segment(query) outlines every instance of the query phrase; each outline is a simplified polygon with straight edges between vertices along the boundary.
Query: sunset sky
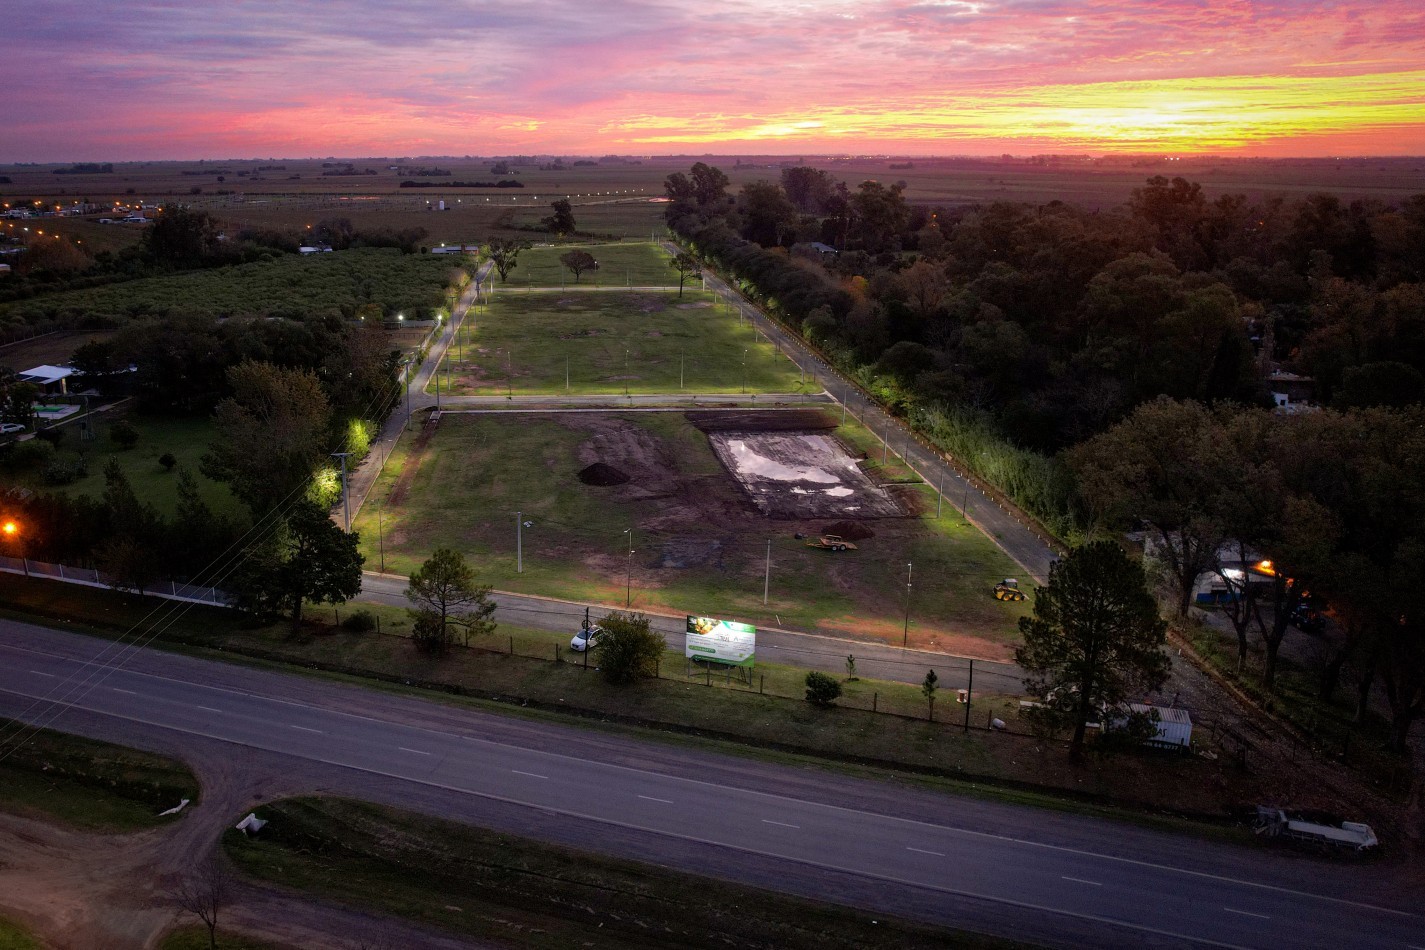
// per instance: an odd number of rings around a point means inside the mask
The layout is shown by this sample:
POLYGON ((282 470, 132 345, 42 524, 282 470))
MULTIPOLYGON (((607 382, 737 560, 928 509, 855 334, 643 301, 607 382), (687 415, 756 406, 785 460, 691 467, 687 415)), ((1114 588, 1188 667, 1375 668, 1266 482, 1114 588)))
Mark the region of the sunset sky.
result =
POLYGON ((997 154, 1213 151, 1267 156, 1425 154, 1425 4, 1417 0, 1268 0, 856 0, 709 0, 530 0, 502 3, 468 0, 37 0, 7 5, 0 61, 0 161, 542 153, 792 153, 997 154))

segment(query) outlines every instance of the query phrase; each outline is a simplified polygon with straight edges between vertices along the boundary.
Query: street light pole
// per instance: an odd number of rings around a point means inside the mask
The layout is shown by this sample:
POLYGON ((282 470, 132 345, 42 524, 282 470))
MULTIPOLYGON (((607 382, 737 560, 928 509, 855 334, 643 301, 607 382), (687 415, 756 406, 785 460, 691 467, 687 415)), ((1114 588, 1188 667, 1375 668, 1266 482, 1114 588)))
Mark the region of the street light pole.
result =
POLYGON ((764 605, 768 604, 770 579, 770 555, 772 542, 770 537, 767 542, 766 560, 764 578, 764 605))
POLYGON ((350 518, 349 499, 347 481, 346 459, 350 453, 346 452, 331 453, 332 457, 336 457, 340 459, 341 467, 341 474, 342 494, 344 510, 345 529, 348 534, 350 533, 350 518))
POLYGON ((936 517, 938 521, 941 516, 941 511, 944 498, 943 493, 943 485, 944 475, 942 471, 939 480, 939 484, 937 490, 937 513, 936 517))
POLYGON ((517 539, 517 573, 522 573, 522 512, 517 510, 516 517, 517 539))
POLYGON ((905 619, 903 633, 903 650, 906 646, 908 641, 908 628, 910 612, 912 584, 911 583, 913 564, 908 562, 907 567, 906 598, 905 609, 905 619))
POLYGON ((385 574, 384 554, 384 525, 383 506, 377 508, 378 520, 378 544, 380 560, 380 571, 385 574))

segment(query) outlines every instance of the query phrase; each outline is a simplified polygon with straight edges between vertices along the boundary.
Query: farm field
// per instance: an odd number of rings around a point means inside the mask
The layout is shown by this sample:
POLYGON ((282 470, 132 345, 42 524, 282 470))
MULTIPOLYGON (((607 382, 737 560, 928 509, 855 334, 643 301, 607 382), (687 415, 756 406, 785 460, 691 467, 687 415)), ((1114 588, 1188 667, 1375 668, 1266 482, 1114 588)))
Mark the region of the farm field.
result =
POLYGON ((497 292, 481 314, 471 314, 449 353, 449 375, 441 384, 444 392, 471 395, 702 393, 792 393, 821 391, 811 380, 804 381, 797 367, 712 294, 689 288, 681 299, 673 292, 577 291, 497 292))
POLYGON ((25 341, 0 347, 0 366, 20 371, 41 365, 66 365, 76 349, 88 342, 108 340, 115 334, 111 331, 91 331, 74 333, 60 332, 48 333, 25 341))
POLYGON ((960 524, 950 507, 936 520, 933 493, 894 461, 883 471, 874 454, 878 444, 858 425, 837 426, 834 416, 817 411, 740 411, 734 419, 712 413, 656 412, 534 413, 443 413, 438 423, 406 433, 356 521, 369 565, 409 573, 439 545, 461 550, 477 565, 482 581, 504 589, 621 605, 698 613, 897 643, 906 635, 907 564, 913 565, 908 641, 912 644, 979 656, 1006 657, 1017 636, 1016 620, 1025 607, 993 601, 989 592, 995 580, 1015 572, 1012 562, 975 528, 960 524), (834 439, 854 457, 870 454, 859 465, 909 516, 867 519, 818 517, 766 518, 714 455, 705 428, 808 431, 834 439), (829 528, 856 540, 860 550, 840 553, 809 548, 796 534, 815 536, 829 528), (516 565, 516 521, 523 521, 523 572, 516 565), (762 603, 769 561, 768 600, 762 603))
POLYGON ((327 309, 353 316, 362 305, 375 304, 386 312, 435 310, 445 303, 447 289, 454 281, 458 263, 444 256, 403 255, 392 249, 361 249, 303 257, 292 255, 229 267, 141 279, 90 289, 61 292, 0 305, 0 314, 13 312, 39 316, 103 314, 128 317, 171 310, 216 316, 302 316, 327 309))

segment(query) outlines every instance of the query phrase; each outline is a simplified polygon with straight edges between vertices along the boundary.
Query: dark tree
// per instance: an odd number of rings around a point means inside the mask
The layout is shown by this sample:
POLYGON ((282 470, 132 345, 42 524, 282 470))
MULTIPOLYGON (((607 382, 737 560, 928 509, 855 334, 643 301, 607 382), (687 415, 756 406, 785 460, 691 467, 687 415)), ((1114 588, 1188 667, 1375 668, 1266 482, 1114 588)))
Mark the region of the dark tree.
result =
POLYGON ((597 260, 589 252, 581 250, 573 250, 562 254, 559 258, 561 262, 575 277, 576 283, 580 280, 581 274, 585 271, 598 269, 599 265, 597 260))
POLYGON ((553 214, 543 219, 543 223, 550 232, 559 236, 574 234, 577 230, 571 204, 567 199, 561 199, 552 203, 553 214))
POLYGON ((292 506, 275 538, 261 550, 251 553, 238 573, 237 592, 240 606, 260 615, 288 613, 295 626, 301 624, 303 605, 307 602, 342 604, 360 592, 363 556, 359 551, 359 536, 355 532, 348 534, 335 524, 323 507, 303 498, 292 506))
POLYGON ((1135 694, 1160 689, 1171 667, 1163 648, 1167 628, 1147 587, 1143 568, 1112 541, 1100 541, 1084 545, 1050 567, 1049 585, 1036 589, 1033 617, 1020 618, 1020 629, 1025 643, 1015 651, 1015 661, 1025 672, 1024 687, 1042 704, 1035 713, 1054 729, 1072 729, 1070 757, 1077 760, 1083 749, 1087 724, 1117 711, 1135 694))
POLYGON ((198 917, 207 930, 210 950, 217 950, 216 932, 220 914, 229 902, 235 881, 233 871, 218 852, 214 851, 179 881, 172 891, 172 898, 181 911, 198 917))
POLYGON ((699 279, 702 275, 701 263, 693 256, 685 251, 676 255, 670 262, 670 266, 679 273, 679 297, 683 296, 684 285, 687 279, 699 279))
POLYGON ((217 222, 209 213, 181 207, 164 210, 145 231, 143 246, 147 255, 156 263, 177 268, 191 268, 204 266, 216 256, 221 245, 218 240, 219 228, 217 222))
POLYGON ((506 281, 509 272, 516 268, 519 253, 531 246, 529 242, 512 239, 505 239, 492 237, 487 240, 487 254, 499 275, 502 282, 506 281))

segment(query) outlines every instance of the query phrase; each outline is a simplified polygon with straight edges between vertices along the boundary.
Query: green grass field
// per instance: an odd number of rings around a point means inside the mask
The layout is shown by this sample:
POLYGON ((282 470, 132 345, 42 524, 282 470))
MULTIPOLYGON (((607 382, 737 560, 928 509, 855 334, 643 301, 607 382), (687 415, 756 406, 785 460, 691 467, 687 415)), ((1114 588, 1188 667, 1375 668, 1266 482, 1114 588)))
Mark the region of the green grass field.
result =
POLYGON ((689 287, 682 297, 664 292, 584 291, 495 294, 492 303, 468 317, 451 352, 451 393, 503 395, 694 393, 791 393, 820 391, 820 387, 800 373, 792 361, 763 339, 750 321, 743 322, 711 294, 689 287))
POLYGON ((17 923, 4 918, 0 918, 0 950, 41 950, 41 945, 31 932, 17 923))
POLYGON ((530 948, 707 948, 752 950, 770 946, 811 950, 954 947, 979 948, 1016 946, 993 939, 899 921, 732 883, 575 850, 404 811, 337 798, 298 798, 279 801, 257 809, 270 823, 258 839, 227 833, 223 845, 240 869, 254 877, 369 910, 374 909, 500 944, 530 948))
MULTIPOLYGON (((97 437, 92 441, 81 441, 77 422, 64 426, 65 435, 55 455, 56 461, 75 462, 83 452, 89 475, 71 484, 53 490, 98 498, 104 491, 103 468, 109 457, 117 458, 139 499, 153 505, 161 514, 172 515, 176 503, 177 471, 166 471, 157 460, 169 452, 195 476, 205 501, 217 512, 238 513, 244 510, 227 485, 210 480, 200 472, 200 463, 214 434, 211 420, 153 417, 130 413, 125 415, 140 433, 140 439, 132 449, 122 449, 110 439, 110 429, 117 414, 95 413, 90 417, 97 437)), ((6 473, 5 477, 17 484, 40 490, 48 490, 38 472, 6 473)))
POLYGON ((0 718, 0 732, 5 738, 6 757, 0 764, 0 810, 47 819, 54 819, 81 829, 114 833, 128 832, 175 820, 157 817, 159 812, 178 804, 180 798, 198 798, 198 782, 191 772, 177 761, 133 749, 48 730, 35 730, 0 718))
POLYGON ((520 252, 516 267, 503 283, 495 276, 497 298, 501 290, 540 287, 576 286, 574 276, 559 260, 560 256, 574 249, 589 251, 599 262, 599 269, 582 273, 578 284, 582 286, 605 287, 677 287, 678 275, 669 264, 670 257, 658 245, 645 241, 623 243, 538 245, 520 252))
MULTIPOLYGON (((451 546, 473 559, 484 582, 506 589, 608 603, 693 612, 900 643, 905 637, 906 564, 914 563, 909 643, 973 655, 1006 656, 1025 606, 995 602, 988 592, 998 578, 1015 572, 1012 562, 975 528, 961 524, 950 506, 938 521, 927 486, 908 486, 929 516, 873 521, 876 537, 863 543, 861 551, 839 555, 807 548, 794 532, 817 533, 826 522, 769 521, 751 507, 710 449, 705 435, 677 412, 659 413, 445 414, 427 444, 404 436, 356 521, 369 565, 409 573, 437 546, 451 546), (639 479, 624 488, 585 486, 575 474, 596 457, 636 473, 639 479), (523 572, 516 572, 516 512, 533 526, 523 531, 523 572), (768 539, 772 542, 769 602, 762 603, 768 539), (634 556, 628 556, 630 525, 634 556)), ((849 423, 835 432, 848 447, 876 453, 862 465, 874 482, 897 482, 914 476, 893 459, 881 470, 878 446, 864 429, 849 423)))

